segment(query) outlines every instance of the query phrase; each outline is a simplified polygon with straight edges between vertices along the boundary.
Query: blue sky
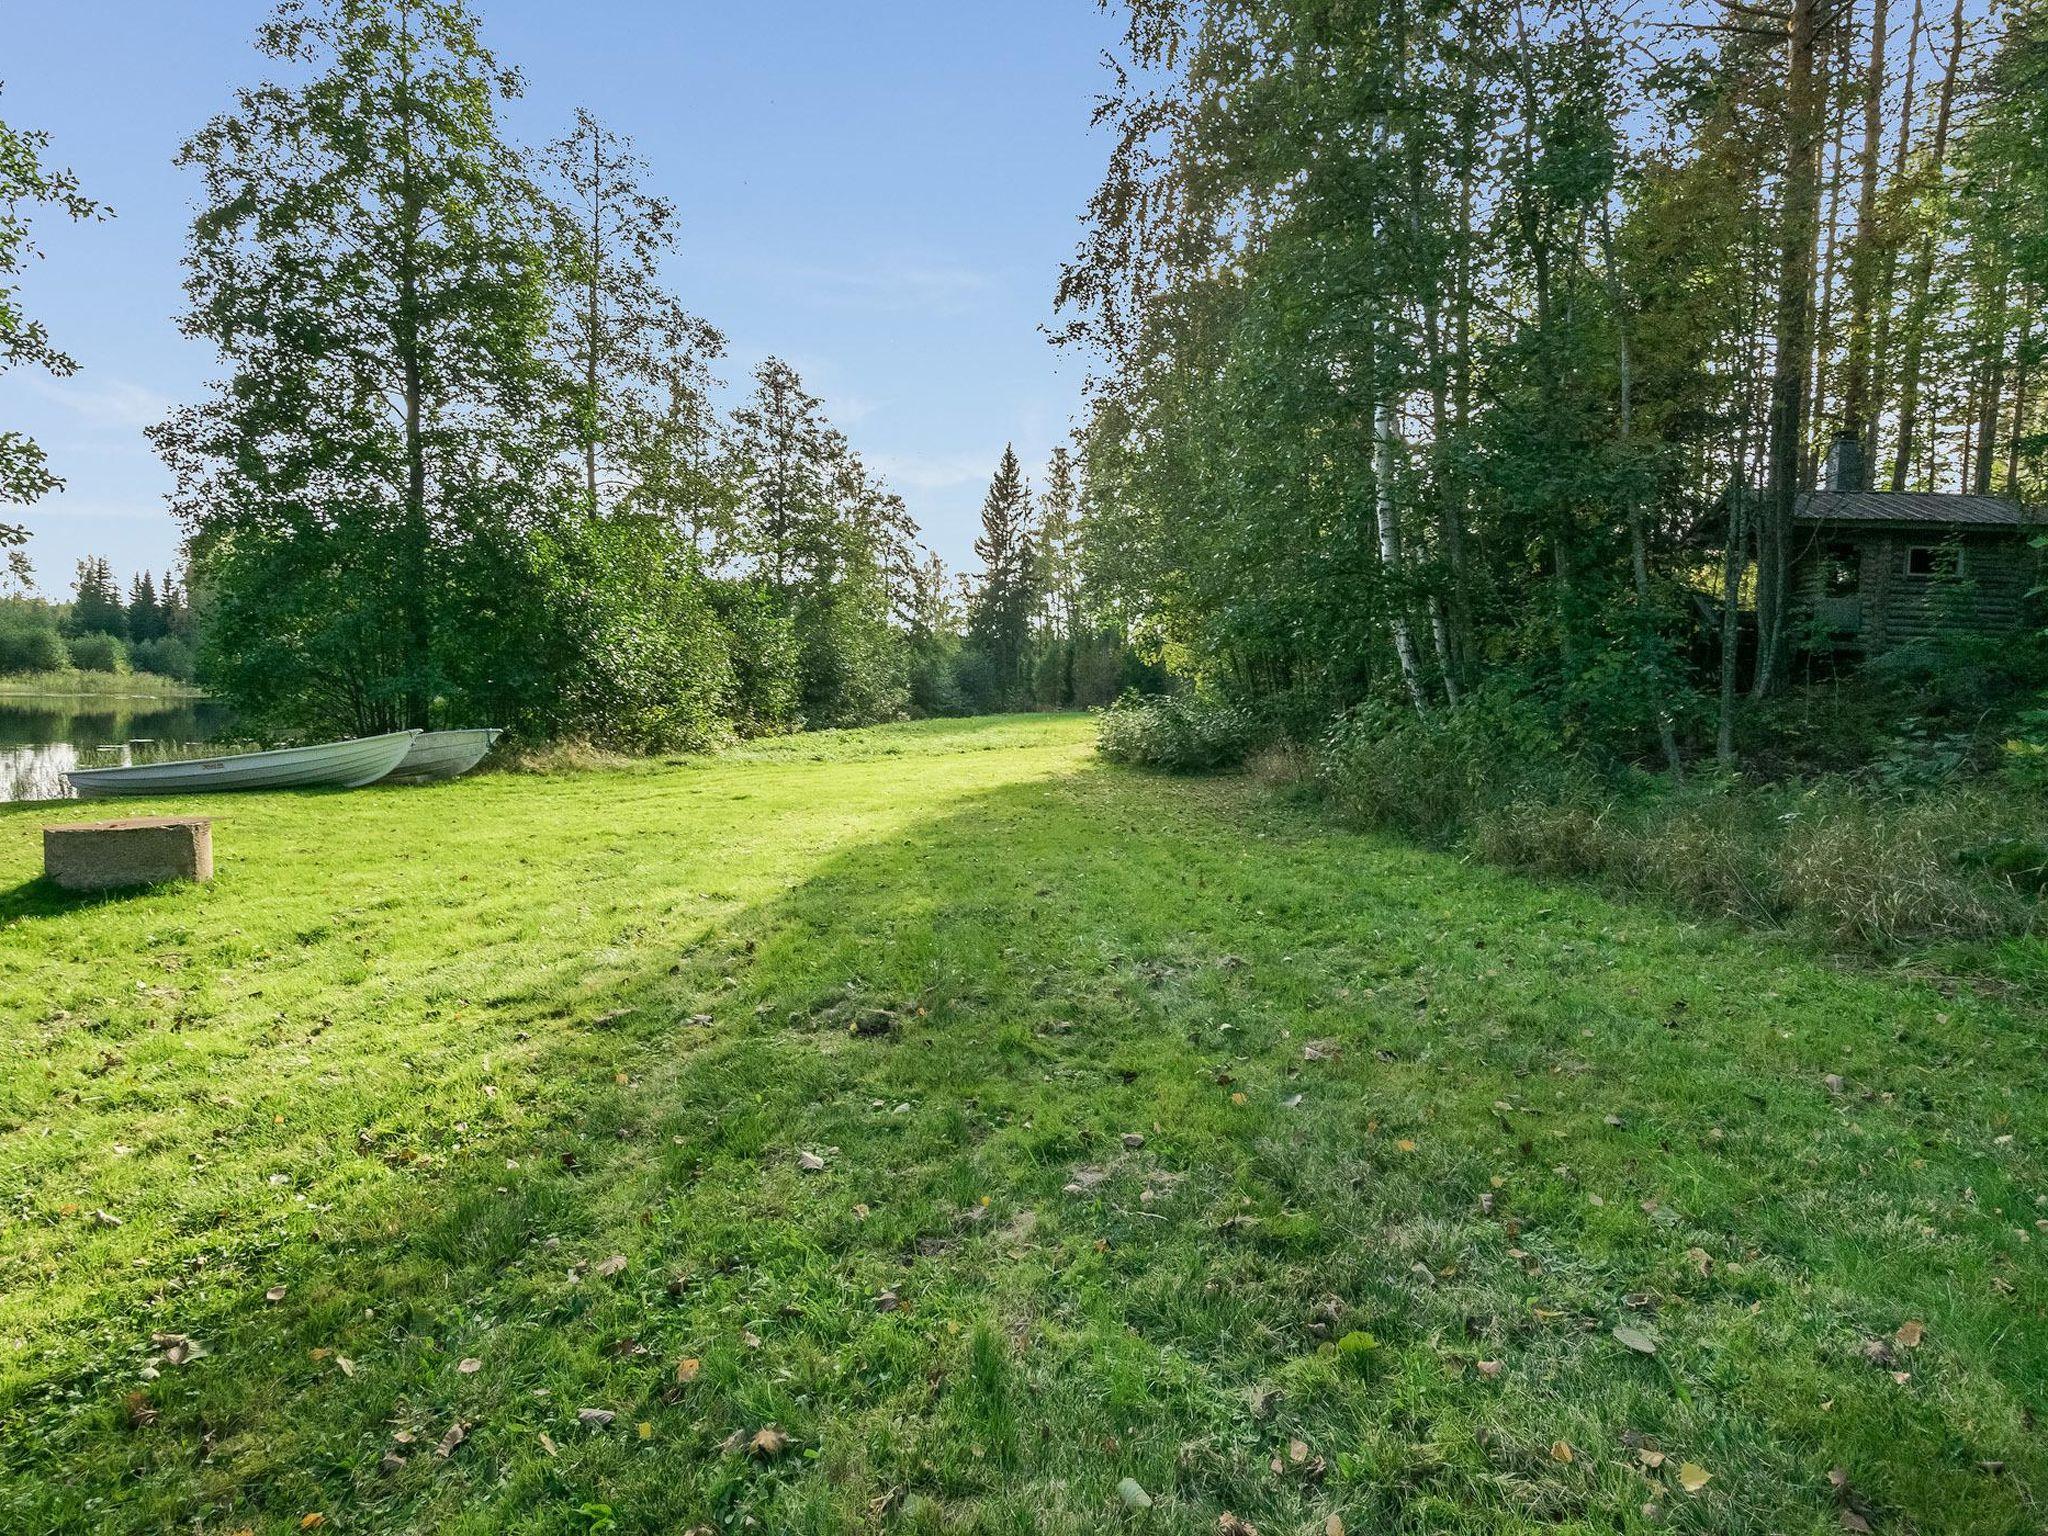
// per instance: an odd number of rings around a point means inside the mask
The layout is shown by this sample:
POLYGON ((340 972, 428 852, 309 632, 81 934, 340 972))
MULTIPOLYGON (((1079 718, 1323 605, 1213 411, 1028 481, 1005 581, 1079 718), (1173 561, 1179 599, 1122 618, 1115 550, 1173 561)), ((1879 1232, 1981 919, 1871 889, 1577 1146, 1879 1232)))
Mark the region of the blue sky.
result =
MULTIPOLYGON (((673 287, 731 340, 720 374, 735 385, 771 352, 794 362, 866 459, 902 494, 949 566, 967 565, 981 493, 1006 440, 1035 471, 1077 411, 1082 365, 1044 340, 1056 276, 1108 147, 1087 125, 1115 24, 1089 0, 870 0, 862 5, 812 0, 476 0, 492 47, 526 74, 527 96, 511 108, 509 130, 528 143, 555 137, 580 104, 637 141, 653 188, 679 205, 683 245, 668 267, 673 287)), ((24 300, 82 367, 63 382, 18 369, 0 378, 0 420, 35 435, 70 485, 26 513, 44 591, 61 595, 81 554, 106 554, 121 573, 171 563, 179 534, 162 503, 167 480, 141 433, 170 403, 194 397, 215 366, 210 351, 177 335, 183 242, 196 185, 170 163, 179 142, 260 72, 251 39, 267 0, 1 0, 0 117, 53 134, 52 154, 117 214, 104 225, 38 225, 47 258, 26 274, 24 300)))

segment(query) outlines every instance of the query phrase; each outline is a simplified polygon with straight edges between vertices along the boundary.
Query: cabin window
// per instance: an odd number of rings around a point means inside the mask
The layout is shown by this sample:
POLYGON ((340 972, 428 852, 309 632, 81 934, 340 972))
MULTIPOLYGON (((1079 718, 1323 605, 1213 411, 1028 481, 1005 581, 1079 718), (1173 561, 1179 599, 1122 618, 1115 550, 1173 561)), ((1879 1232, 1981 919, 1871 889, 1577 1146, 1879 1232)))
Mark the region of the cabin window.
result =
POLYGON ((1830 597, 1845 597, 1857 595, 1860 587, 1861 558, 1859 549, 1854 544, 1839 543, 1828 545, 1823 553, 1823 592, 1830 597))
POLYGON ((1928 578, 1957 576, 1960 568, 1960 549, 1953 545, 1920 545, 1908 547, 1906 551, 1906 571, 1909 576, 1928 578))

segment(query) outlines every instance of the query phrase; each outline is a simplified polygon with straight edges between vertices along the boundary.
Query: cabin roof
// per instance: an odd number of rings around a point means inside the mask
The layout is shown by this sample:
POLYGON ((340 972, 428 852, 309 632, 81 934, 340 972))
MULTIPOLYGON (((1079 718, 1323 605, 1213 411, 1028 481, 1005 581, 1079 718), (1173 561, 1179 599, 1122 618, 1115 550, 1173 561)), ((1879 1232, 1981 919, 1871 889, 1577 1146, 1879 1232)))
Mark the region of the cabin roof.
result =
POLYGON ((1815 491, 1798 496, 1793 517, 1800 523, 1862 524, 1914 524, 1938 527, 1972 527, 2019 528, 2024 522, 2018 505, 1999 496, 1917 492, 1815 491))

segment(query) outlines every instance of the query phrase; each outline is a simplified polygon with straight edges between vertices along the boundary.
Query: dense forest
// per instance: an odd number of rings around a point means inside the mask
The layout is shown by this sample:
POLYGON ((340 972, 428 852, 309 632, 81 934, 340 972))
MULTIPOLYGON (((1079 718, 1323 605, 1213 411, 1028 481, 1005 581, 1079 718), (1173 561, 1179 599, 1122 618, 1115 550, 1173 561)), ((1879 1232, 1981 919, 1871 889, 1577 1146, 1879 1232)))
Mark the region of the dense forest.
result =
POLYGON ((1767 702, 1815 674, 1790 589, 1795 507, 1839 432, 1862 446, 1861 489, 2039 496, 2048 441, 2048 8, 2023 0, 1990 15, 1899 0, 1727 4, 1682 20, 1599 3, 1544 7, 1449 0, 1334 0, 1282 6, 1135 0, 1116 89, 1100 110, 1115 146, 1060 292, 1069 343, 1090 349, 1098 368, 1086 432, 1092 584, 1186 672, 1313 727, 1376 699, 1429 718, 1489 694, 1540 710, 1546 731, 1680 771, 1690 758, 1739 756, 1748 700, 1767 702))

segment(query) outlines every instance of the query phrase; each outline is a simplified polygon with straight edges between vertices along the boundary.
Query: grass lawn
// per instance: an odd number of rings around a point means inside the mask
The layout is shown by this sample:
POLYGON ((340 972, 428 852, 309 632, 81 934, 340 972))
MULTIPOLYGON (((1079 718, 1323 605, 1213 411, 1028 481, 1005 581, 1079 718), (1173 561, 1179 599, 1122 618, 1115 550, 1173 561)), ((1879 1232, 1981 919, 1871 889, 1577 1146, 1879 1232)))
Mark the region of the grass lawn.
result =
POLYGON ((2038 1532, 2048 1520, 2048 1187, 2040 949, 2005 951, 1994 982, 1871 970, 1336 829, 1247 779, 1174 781, 1098 766, 1085 719, 1035 718, 915 726, 772 743, 729 757, 551 778, 496 775, 426 789, 218 799, 214 885, 74 903, 34 883, 40 825, 104 809, 15 807, 0 816, 0 1531, 13 1532, 1217 1532, 1475 1532, 2038 1532))

